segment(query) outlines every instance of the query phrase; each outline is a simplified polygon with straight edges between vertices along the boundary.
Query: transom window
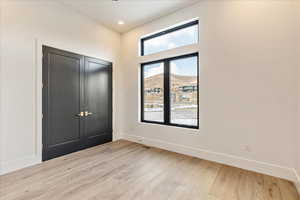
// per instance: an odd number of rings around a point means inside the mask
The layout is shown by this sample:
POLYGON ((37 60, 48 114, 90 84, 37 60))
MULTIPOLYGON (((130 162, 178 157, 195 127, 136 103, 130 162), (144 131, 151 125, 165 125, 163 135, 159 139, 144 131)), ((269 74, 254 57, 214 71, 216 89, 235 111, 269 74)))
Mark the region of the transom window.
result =
POLYGON ((152 35, 141 39, 141 54, 142 56, 151 54, 156 53, 167 50, 184 46, 198 43, 198 21, 193 21, 191 22, 174 28, 152 35))

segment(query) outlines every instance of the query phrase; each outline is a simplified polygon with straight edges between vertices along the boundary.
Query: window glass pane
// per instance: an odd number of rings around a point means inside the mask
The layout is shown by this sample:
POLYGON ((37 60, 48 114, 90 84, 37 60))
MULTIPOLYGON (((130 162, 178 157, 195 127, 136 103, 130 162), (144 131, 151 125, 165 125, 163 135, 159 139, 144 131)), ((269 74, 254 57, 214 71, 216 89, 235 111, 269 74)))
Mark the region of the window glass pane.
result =
POLYGON ((159 122, 163 122, 164 120, 164 90, 163 92, 164 84, 164 64, 162 63, 158 63, 154 64, 144 65, 143 69, 144 87, 143 86, 144 94, 144 120, 151 121, 159 122))
POLYGON ((177 124, 193 126, 197 126, 198 118, 198 91, 197 93, 198 80, 197 76, 198 72, 198 63, 197 65, 198 60, 197 56, 193 56, 195 57, 191 57, 180 59, 170 61, 170 103, 171 109, 170 120, 172 124, 177 124))
POLYGON ((198 43, 198 24, 196 24, 173 32, 150 39, 144 41, 144 55, 146 55, 163 51, 187 45, 198 43))

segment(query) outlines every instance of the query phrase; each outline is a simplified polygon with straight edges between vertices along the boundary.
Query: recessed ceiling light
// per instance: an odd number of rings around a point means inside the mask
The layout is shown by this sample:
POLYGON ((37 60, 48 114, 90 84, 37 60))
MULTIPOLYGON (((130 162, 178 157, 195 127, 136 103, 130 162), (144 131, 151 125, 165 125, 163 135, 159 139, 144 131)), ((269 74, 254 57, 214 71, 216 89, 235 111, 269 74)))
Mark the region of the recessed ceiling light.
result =
POLYGON ((119 25, 123 25, 124 23, 124 21, 120 20, 118 22, 119 25))

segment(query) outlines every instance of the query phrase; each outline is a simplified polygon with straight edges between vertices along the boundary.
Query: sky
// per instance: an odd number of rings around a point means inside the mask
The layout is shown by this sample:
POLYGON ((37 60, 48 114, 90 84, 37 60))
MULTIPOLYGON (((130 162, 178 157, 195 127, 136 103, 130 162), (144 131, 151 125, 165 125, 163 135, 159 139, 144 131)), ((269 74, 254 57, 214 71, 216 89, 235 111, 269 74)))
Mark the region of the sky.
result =
POLYGON ((187 58, 174 60, 170 62, 170 73, 185 76, 197 76, 197 60, 198 60, 196 56, 192 56, 194 57, 189 57, 187 58))
MULTIPOLYGON (((176 74, 184 76, 197 76, 197 58, 195 55, 194 57, 190 57, 181 59, 177 59, 170 62, 170 71, 172 74, 176 74)), ((147 78, 158 74, 162 74, 164 70, 164 64, 162 63, 158 63, 154 64, 146 65, 144 67, 144 77, 147 78)))
POLYGON ((191 44, 194 44, 198 42, 198 25, 194 25, 177 31, 171 32, 171 33, 156 37, 152 39, 146 40, 144 43, 144 54, 146 55, 174 48, 191 44))
POLYGON ((146 78, 160 74, 162 74, 164 70, 164 64, 162 63, 155 63, 157 64, 144 65, 144 77, 146 78))

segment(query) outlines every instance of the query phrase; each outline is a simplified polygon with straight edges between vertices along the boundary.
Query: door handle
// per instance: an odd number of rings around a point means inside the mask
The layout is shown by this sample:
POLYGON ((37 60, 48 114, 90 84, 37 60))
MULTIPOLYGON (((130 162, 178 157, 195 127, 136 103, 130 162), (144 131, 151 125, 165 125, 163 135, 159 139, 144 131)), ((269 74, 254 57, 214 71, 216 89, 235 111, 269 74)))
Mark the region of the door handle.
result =
POLYGON ((80 112, 80 113, 75 116, 83 117, 84 116, 84 112, 80 112))
POLYGON ((93 114, 93 113, 86 111, 85 112, 85 116, 88 116, 93 114))

